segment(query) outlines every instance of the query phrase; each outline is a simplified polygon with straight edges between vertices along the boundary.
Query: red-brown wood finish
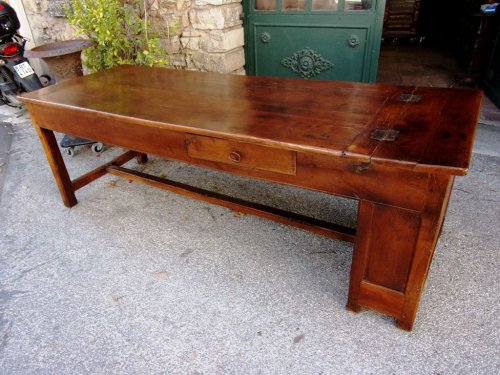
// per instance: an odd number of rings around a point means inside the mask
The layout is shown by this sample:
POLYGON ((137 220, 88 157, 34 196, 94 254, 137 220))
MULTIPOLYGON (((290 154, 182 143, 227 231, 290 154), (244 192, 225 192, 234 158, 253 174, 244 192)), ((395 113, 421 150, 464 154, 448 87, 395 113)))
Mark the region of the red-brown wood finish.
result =
POLYGON ((445 89, 228 75, 126 66, 60 83, 23 96, 43 145, 65 205, 69 207, 77 203, 74 191, 106 173, 110 173, 197 198, 349 241, 354 239, 355 243, 347 307, 353 312, 365 307, 393 316, 398 327, 408 330, 412 328, 419 302, 445 215, 455 175, 467 174, 482 95, 476 90, 445 89), (147 153, 241 175, 347 197, 360 200, 356 231, 194 188, 120 167, 135 156, 139 163, 147 162, 147 153), (69 177, 52 131, 99 140, 131 151, 73 181, 69 177))

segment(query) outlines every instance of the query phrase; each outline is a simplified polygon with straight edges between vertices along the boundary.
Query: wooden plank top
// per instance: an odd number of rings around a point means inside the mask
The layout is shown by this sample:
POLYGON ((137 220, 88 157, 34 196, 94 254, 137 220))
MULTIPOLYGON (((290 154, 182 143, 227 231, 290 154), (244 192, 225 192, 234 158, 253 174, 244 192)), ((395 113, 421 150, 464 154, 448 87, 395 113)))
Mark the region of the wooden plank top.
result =
POLYGON ((90 111, 102 116, 116 117, 134 123, 192 133, 238 140, 287 149, 332 155, 356 160, 424 171, 458 175, 467 174, 483 92, 476 90, 431 88, 325 81, 230 75, 133 66, 123 66, 117 68, 70 80, 22 95, 21 99, 35 108, 39 105, 55 107, 70 111, 90 111), (375 129, 396 130, 397 138, 393 141, 372 139, 375 129), (400 101, 405 97, 411 100, 400 101))

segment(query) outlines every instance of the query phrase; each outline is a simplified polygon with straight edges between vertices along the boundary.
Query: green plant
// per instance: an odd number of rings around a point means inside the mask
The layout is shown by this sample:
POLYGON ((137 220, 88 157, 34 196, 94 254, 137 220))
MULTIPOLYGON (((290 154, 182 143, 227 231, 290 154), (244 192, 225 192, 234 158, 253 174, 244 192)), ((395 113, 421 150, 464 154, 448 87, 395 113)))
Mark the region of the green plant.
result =
POLYGON ((94 42, 94 46, 85 51, 85 64, 89 71, 93 72, 125 64, 134 64, 152 66, 168 66, 167 52, 161 44, 160 34, 154 30, 147 18, 147 12, 146 3, 138 0, 72 0, 66 10, 70 24, 74 26, 78 32, 85 35, 94 42))

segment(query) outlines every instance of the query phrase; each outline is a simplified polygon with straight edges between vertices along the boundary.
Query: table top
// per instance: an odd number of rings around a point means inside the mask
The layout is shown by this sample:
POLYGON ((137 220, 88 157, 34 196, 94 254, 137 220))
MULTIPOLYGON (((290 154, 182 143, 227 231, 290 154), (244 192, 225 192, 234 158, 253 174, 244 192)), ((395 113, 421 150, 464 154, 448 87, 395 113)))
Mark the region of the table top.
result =
POLYGON ((242 141, 305 152, 318 153, 427 172, 461 175, 467 174, 482 97, 482 91, 465 89, 451 89, 278 78, 246 76, 133 66, 124 66, 94 74, 69 80, 24 95, 20 98, 28 104, 49 106, 71 111, 90 111, 151 126, 242 141), (395 140, 388 139, 395 134, 395 140))

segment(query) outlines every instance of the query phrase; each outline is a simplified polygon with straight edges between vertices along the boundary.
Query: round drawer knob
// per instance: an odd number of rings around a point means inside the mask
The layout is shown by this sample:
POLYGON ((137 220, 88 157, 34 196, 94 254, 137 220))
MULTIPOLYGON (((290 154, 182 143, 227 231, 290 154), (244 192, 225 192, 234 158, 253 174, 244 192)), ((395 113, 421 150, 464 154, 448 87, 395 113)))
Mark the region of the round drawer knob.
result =
POLYGON ((237 152, 230 152, 229 156, 230 160, 236 163, 240 162, 241 160, 241 155, 237 152))

